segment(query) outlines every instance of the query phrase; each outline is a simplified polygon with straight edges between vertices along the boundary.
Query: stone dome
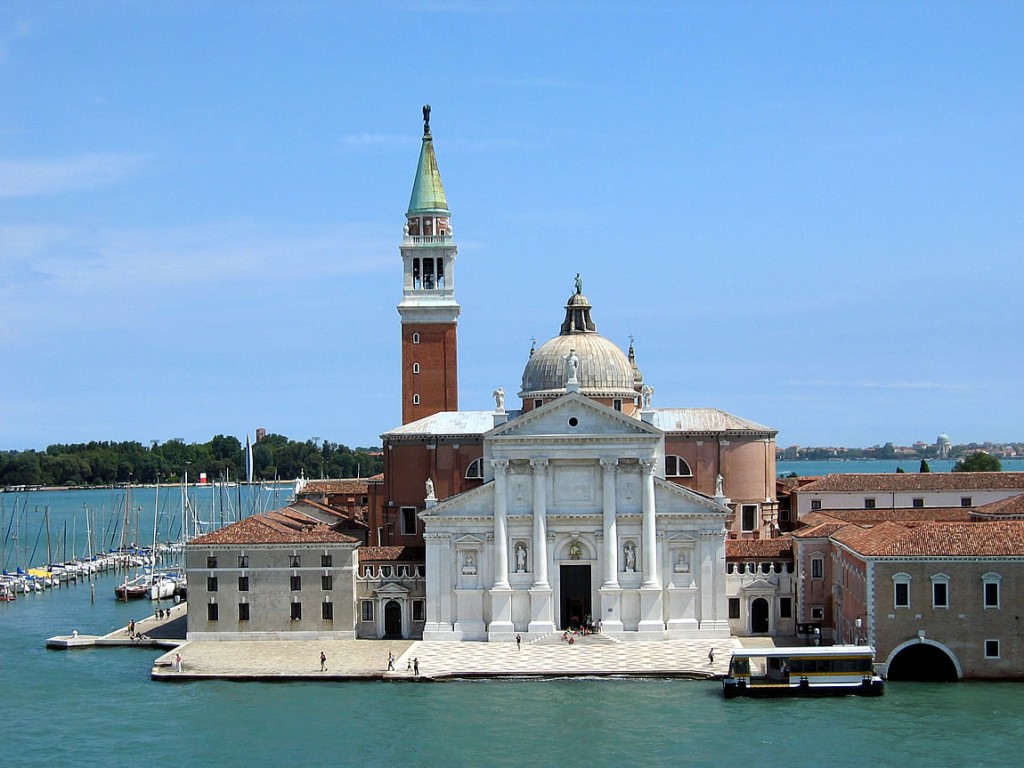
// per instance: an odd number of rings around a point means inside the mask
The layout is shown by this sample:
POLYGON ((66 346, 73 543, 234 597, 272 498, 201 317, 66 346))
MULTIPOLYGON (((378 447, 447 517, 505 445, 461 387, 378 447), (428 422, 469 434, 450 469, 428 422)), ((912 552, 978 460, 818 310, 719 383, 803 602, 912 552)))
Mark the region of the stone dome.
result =
POLYGON ((523 399, 561 395, 567 391, 568 376, 566 358, 574 351, 579 360, 577 375, 578 391, 585 396, 628 399, 636 397, 636 377, 638 372, 625 353, 614 343, 598 334, 590 315, 591 306, 581 291, 581 285, 578 281, 577 290, 565 304, 566 316, 559 335, 546 342, 533 352, 524 370, 520 395, 523 399))

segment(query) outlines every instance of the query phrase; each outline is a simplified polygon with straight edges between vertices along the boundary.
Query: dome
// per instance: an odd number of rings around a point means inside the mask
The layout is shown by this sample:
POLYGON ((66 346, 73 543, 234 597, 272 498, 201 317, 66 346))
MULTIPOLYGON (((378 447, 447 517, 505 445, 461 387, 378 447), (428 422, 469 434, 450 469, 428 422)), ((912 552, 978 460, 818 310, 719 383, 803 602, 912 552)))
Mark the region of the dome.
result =
POLYGON ((565 304, 566 315, 560 334, 542 345, 532 353, 523 373, 521 398, 547 397, 563 394, 567 391, 567 359, 573 351, 578 359, 577 379, 580 393, 586 396, 629 399, 636 396, 636 377, 638 373, 633 364, 618 346, 598 334, 590 315, 591 306, 581 291, 581 283, 577 278, 577 290, 565 304))

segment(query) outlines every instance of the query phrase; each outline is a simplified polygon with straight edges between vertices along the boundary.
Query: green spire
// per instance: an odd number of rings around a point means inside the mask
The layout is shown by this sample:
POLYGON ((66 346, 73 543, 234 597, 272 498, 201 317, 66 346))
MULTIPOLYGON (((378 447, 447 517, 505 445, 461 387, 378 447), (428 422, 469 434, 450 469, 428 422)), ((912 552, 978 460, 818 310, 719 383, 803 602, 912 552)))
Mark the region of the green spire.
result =
POLYGON ((433 147, 429 124, 430 106, 423 107, 424 117, 424 132, 417 170, 407 215, 422 214, 450 214, 433 147))

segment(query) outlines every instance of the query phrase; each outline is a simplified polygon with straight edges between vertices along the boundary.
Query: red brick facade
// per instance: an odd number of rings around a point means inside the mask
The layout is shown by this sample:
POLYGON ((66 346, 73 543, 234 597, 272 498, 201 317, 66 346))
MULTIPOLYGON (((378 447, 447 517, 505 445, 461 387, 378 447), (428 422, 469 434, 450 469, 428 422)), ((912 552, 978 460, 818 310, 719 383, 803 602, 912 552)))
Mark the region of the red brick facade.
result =
POLYGON ((407 424, 438 412, 458 410, 457 346, 457 327, 456 323, 434 324, 402 324, 402 423, 407 424))

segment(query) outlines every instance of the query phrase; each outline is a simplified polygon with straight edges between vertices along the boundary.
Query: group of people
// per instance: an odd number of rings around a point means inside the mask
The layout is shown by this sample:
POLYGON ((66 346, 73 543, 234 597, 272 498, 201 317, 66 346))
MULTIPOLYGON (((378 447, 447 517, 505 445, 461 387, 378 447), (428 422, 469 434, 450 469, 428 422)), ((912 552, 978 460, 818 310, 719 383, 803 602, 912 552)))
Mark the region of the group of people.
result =
MULTIPOLYGON (((412 672, 415 677, 419 677, 419 666, 418 657, 413 657, 407 661, 407 665, 406 672, 412 672)), ((393 653, 389 650, 388 654, 387 667, 387 671, 394 671, 395 669, 394 663, 396 659, 393 653)))

